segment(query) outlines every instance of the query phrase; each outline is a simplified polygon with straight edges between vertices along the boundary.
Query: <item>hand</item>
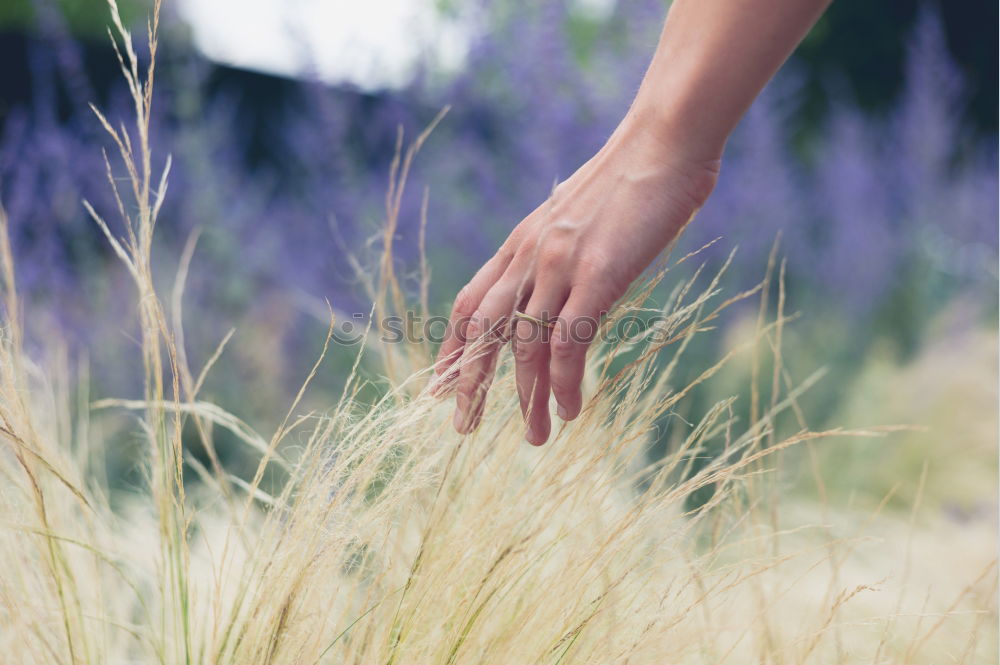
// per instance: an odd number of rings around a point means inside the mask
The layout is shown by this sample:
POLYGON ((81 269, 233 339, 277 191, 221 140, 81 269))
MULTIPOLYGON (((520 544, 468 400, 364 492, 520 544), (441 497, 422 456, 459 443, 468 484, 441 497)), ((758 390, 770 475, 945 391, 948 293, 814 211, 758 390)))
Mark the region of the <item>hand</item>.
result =
POLYGON ((560 417, 570 421, 580 413, 585 354, 600 318, 664 247, 672 241, 714 188, 724 144, 745 110, 827 6, 830 0, 761 0, 735 3, 728 0, 675 0, 671 5, 657 49, 628 116, 601 151, 555 190, 551 198, 520 223, 497 253, 457 296, 447 337, 440 351, 437 372, 445 373, 441 386, 457 383, 456 429, 463 433, 473 430, 481 419, 485 394, 491 381, 500 344, 513 333, 517 385, 530 443, 541 444, 550 436, 549 390, 555 395, 560 417), (511 316, 519 310, 532 318, 516 318, 516 325, 509 331, 511 316), (537 321, 556 321, 551 330, 537 321))
POLYGON ((651 130, 649 124, 630 114, 600 152, 554 190, 551 198, 518 224, 499 250, 457 295, 447 336, 440 350, 436 371, 458 389, 454 426, 462 434, 473 430, 481 420, 486 393, 493 377, 498 351, 509 335, 513 335, 517 387, 529 442, 539 446, 550 437, 549 392, 555 395, 559 417, 568 422, 578 416, 582 407, 581 383, 584 372, 586 350, 597 330, 599 319, 678 233, 710 194, 717 179, 720 153, 696 157, 679 142, 651 130), (519 310, 537 321, 513 315, 519 310), (551 330, 538 321, 555 322, 551 330))

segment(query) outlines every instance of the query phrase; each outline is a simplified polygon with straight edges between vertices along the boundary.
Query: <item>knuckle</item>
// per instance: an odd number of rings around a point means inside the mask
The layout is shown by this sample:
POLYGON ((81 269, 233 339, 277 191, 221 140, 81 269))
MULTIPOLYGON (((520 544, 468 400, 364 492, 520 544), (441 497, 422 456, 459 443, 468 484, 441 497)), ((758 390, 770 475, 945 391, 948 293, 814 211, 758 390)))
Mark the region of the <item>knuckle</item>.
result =
POLYGON ((538 249, 537 262, 540 270, 551 270, 561 268, 566 259, 567 255, 566 247, 561 242, 548 242, 538 249))
POLYGON ((460 356, 461 352, 461 348, 456 348, 443 344, 439 350, 435 360, 435 370, 439 375, 449 368, 460 356))
POLYGON ((564 361, 574 359, 578 353, 578 345, 571 339, 563 335, 558 335, 550 341, 550 353, 553 359, 560 361, 564 361))
POLYGON ((457 394, 467 399, 471 398, 474 391, 471 387, 464 383, 458 385, 457 390, 457 394))
POLYGON ((466 338, 470 340, 478 339, 484 336, 489 330, 489 323, 481 310, 475 309, 469 318, 468 325, 466 331, 466 338))
POLYGON ((482 392, 477 382, 467 381, 459 384, 457 388, 457 393, 470 402, 476 401, 480 396, 482 392))
POLYGON ((474 389, 458 389, 458 398, 463 402, 464 402, 467 408, 475 408, 479 405, 480 396, 478 391, 474 389))
POLYGON ((582 351, 593 340, 597 333, 600 326, 599 316, 585 315, 581 315, 568 320, 565 326, 560 332, 561 341, 566 344, 571 344, 577 347, 582 351))
POLYGON ((531 343, 537 341, 539 332, 536 325, 527 321, 519 320, 515 325, 513 331, 513 341, 515 350, 519 347, 526 347, 531 343))
POLYGON ((538 350, 536 344, 528 342, 519 342, 514 345, 513 350, 513 354, 517 362, 522 363, 533 363, 538 357, 538 350))
POLYGON ((577 386, 573 385, 572 381, 562 376, 557 376, 555 375, 550 378, 550 384, 552 392, 559 398, 564 400, 571 397, 575 394, 577 386))
POLYGON ((520 236, 516 228, 511 233, 507 240, 497 251, 492 260, 504 265, 508 264, 514 256, 516 252, 516 248, 520 241, 520 236))
POLYGON ((613 265, 603 254, 589 252, 579 255, 576 276, 580 282, 594 282, 606 278, 613 265))

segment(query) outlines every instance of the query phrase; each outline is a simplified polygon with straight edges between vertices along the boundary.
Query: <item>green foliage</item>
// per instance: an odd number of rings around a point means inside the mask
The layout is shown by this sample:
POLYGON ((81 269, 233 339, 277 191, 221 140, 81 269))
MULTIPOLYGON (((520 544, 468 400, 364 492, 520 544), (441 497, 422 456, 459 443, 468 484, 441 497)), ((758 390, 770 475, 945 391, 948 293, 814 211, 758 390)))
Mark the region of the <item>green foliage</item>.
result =
MULTIPOLYGON (((105 38, 108 22, 107 11, 103 4, 94 0, 49 0, 47 4, 58 9, 72 34, 85 38, 105 38)), ((30 30, 37 27, 43 3, 36 0, 4 0, 0 5, 0 30, 30 30)), ((119 6, 122 18, 126 26, 133 25, 136 21, 148 13, 149 3, 139 0, 119 0, 119 6)))

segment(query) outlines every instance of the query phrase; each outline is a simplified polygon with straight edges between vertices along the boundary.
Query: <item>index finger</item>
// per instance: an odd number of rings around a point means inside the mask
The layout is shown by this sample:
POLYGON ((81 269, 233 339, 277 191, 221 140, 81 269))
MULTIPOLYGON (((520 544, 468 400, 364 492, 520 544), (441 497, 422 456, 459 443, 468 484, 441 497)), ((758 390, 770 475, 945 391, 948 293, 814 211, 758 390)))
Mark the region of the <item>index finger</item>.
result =
POLYGON ((496 255, 481 268, 467 285, 460 290, 456 297, 443 341, 439 350, 435 364, 435 371, 439 376, 445 373, 461 355, 467 340, 466 335, 468 325, 489 289, 497 282, 509 263, 509 259, 496 255))

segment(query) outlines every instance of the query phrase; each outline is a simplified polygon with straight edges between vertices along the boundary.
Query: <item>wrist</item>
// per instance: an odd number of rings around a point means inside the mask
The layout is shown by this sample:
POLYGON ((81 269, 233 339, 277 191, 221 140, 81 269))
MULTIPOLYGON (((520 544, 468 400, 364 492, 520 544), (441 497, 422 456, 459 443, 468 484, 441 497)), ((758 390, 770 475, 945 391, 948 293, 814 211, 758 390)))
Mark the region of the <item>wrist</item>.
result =
POLYGON ((678 159, 695 164, 716 163, 721 159, 728 136, 727 132, 715 128, 705 116, 711 114, 712 109, 702 109, 700 115, 687 107, 683 100, 666 92, 650 92, 642 91, 637 96, 624 121, 628 125, 648 138, 656 141, 678 159))
POLYGON ((605 177, 631 189, 634 195, 650 201, 669 200, 669 205, 685 209, 670 218, 682 216, 686 219, 704 204, 714 189, 718 179, 721 160, 711 151, 697 152, 688 149, 680 138, 633 112, 633 108, 619 125, 607 143, 590 164, 589 169, 601 169, 605 177))
POLYGON ((653 105, 647 105, 640 96, 635 101, 605 147, 606 152, 615 153, 621 158, 611 160, 620 164, 625 163, 629 172, 664 184, 688 200, 694 208, 701 207, 713 190, 719 174, 724 141, 709 141, 685 131, 675 116, 664 112, 653 105))

